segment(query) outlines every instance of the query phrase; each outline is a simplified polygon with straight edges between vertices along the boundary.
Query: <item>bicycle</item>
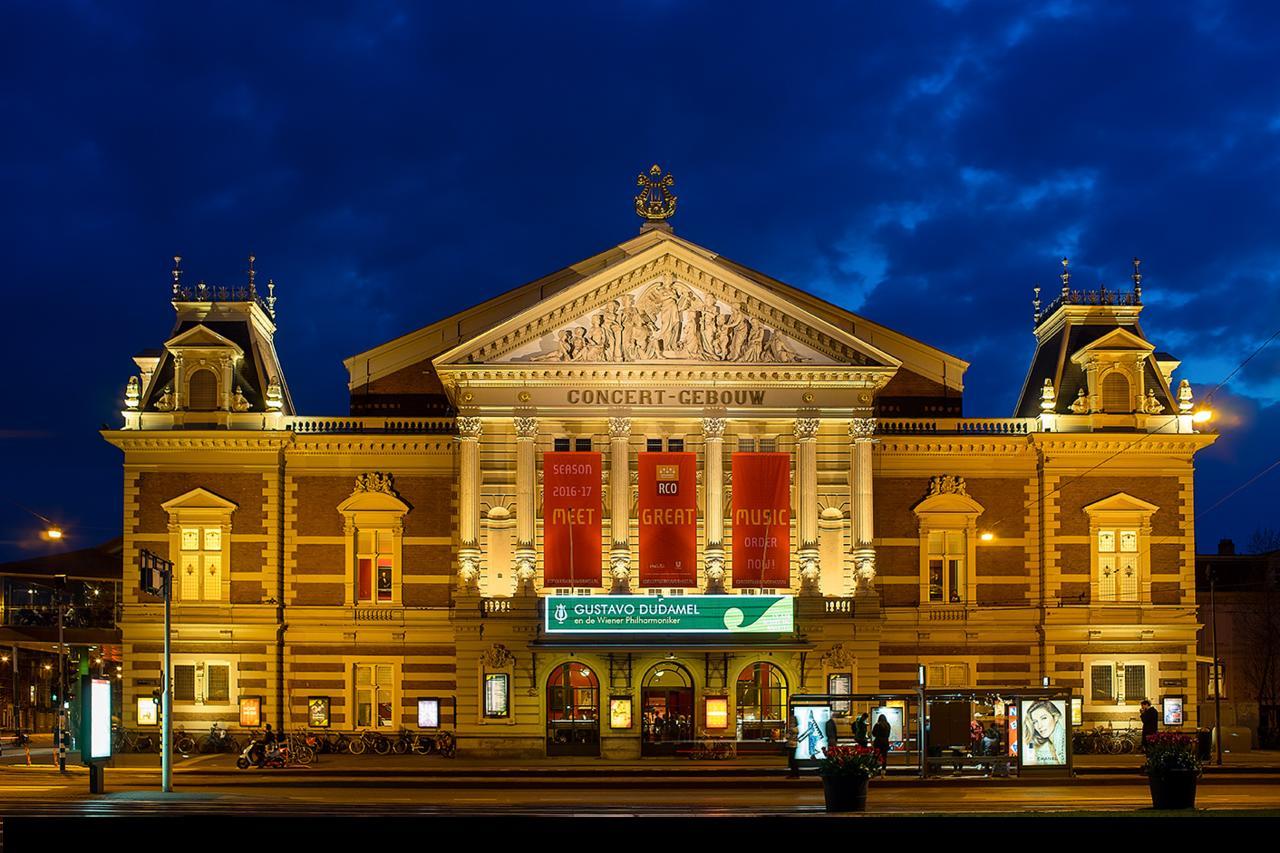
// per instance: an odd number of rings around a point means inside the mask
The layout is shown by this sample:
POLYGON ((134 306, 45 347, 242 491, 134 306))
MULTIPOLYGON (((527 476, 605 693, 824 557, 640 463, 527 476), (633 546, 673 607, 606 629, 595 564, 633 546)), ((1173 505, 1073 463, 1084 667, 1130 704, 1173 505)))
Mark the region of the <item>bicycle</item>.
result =
POLYGON ((173 741, 173 748, 175 753, 179 753, 184 755, 188 755, 195 752, 197 747, 196 741, 193 737, 186 733, 184 727, 180 726, 174 734, 173 741))
POLYGON ((202 738, 198 744, 199 751, 204 754, 227 752, 235 754, 241 751, 238 743, 228 730, 221 728, 216 721, 211 727, 208 735, 202 738))
POLYGON ((356 755, 362 754, 367 750, 371 750, 378 755, 386 755, 391 749, 392 745, 390 740, 380 733, 367 729, 350 740, 348 746, 349 753, 356 755))
MULTIPOLYGON (((449 731, 442 731, 435 736, 433 742, 434 750, 444 758, 452 758, 456 757, 456 739, 453 733, 449 731)), ((421 754, 426 754, 432 750, 429 749, 421 754)))

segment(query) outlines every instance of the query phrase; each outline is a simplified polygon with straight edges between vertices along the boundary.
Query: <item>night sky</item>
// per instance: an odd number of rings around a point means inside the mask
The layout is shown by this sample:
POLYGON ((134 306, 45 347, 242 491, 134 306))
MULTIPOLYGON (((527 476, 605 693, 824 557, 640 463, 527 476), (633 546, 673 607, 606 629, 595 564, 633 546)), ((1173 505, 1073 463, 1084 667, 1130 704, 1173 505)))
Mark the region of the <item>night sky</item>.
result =
MULTIPOLYGON (((0 207, 7 376, 0 413, 5 488, 0 497, 0 560, 40 553, 38 511, 66 527, 66 547, 86 547, 120 533, 122 456, 96 434, 101 423, 118 427, 133 354, 168 338, 170 256, 182 254, 188 282, 242 283, 249 251, 279 288, 277 345, 297 408, 305 414, 346 414, 344 358, 630 238, 640 225, 632 209, 635 175, 657 161, 677 177, 677 234, 968 360, 966 415, 1010 416, 1033 350, 1031 286, 1058 287, 1059 257, 1071 256, 1074 286, 1128 288, 1131 257, 1144 259, 1144 332, 1203 396, 1280 327, 1280 11, 1272 4, 963 3, 818 4, 818 14, 775 3, 299 4, 8 2, 0 19, 0 207)), ((1199 551, 1231 536, 1243 547, 1257 527, 1279 527, 1280 467, 1210 511, 1211 506, 1280 457, 1280 339, 1259 353, 1213 400, 1223 437, 1198 458, 1199 551)))

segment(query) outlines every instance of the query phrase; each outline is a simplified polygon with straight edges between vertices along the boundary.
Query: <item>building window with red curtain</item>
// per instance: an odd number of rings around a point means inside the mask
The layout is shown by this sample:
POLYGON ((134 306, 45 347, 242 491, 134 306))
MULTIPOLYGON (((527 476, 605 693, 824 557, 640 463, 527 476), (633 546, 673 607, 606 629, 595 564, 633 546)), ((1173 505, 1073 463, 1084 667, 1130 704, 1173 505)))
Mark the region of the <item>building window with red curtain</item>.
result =
POLYGON ((356 578, 356 600, 357 604, 378 603, 390 603, 393 599, 393 582, 394 568, 392 530, 360 530, 357 535, 356 578))

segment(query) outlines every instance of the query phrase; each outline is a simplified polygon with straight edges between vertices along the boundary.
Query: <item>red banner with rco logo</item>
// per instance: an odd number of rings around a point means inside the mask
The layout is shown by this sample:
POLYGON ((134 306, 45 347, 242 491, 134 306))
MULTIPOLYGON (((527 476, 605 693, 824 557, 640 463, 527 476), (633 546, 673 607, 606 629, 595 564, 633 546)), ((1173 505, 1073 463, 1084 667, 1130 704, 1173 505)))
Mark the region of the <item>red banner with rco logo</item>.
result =
POLYGON ((732 583, 736 588, 787 587, 790 583, 790 454, 738 452, 732 454, 732 583))
POLYGON ((697 513, 696 454, 691 452, 645 452, 639 454, 639 585, 643 587, 697 587, 697 513))
POLYGON ((602 583, 601 523, 602 519, 601 454, 593 452, 546 452, 543 459, 543 548, 545 585, 555 587, 599 587, 602 583))

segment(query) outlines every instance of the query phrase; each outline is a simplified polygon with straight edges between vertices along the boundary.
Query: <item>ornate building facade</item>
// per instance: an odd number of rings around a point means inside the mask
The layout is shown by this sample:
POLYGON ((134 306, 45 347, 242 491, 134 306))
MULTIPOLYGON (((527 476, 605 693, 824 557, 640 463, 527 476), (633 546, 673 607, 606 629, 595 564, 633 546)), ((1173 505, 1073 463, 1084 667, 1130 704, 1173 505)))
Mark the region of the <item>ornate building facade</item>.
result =
MULTIPOLYGON (((138 356, 121 429, 103 432, 124 454, 126 555, 147 548, 175 562, 174 721, 236 725, 238 699, 259 697, 266 722, 394 731, 426 722, 456 731, 463 753, 640 755, 656 742, 716 735, 745 742, 774 740, 789 696, 810 693, 892 694, 914 690, 922 666, 931 685, 997 691, 1052 682, 1081 698, 1084 723, 1131 720, 1142 697, 1181 693, 1196 708, 1193 455, 1214 438, 1193 428, 1191 391, 1140 330, 1141 275, 1127 293, 1073 290, 1065 264, 1060 295, 1035 313, 1036 350, 1014 418, 963 416, 964 361, 727 259, 672 232, 670 183, 641 176, 642 233, 614 248, 348 359, 350 415, 318 418, 295 412, 274 347, 274 289, 188 287, 175 264, 172 297, 178 320, 163 349, 138 356)), ((132 589, 123 610, 126 726, 161 680, 161 604, 132 589)))

